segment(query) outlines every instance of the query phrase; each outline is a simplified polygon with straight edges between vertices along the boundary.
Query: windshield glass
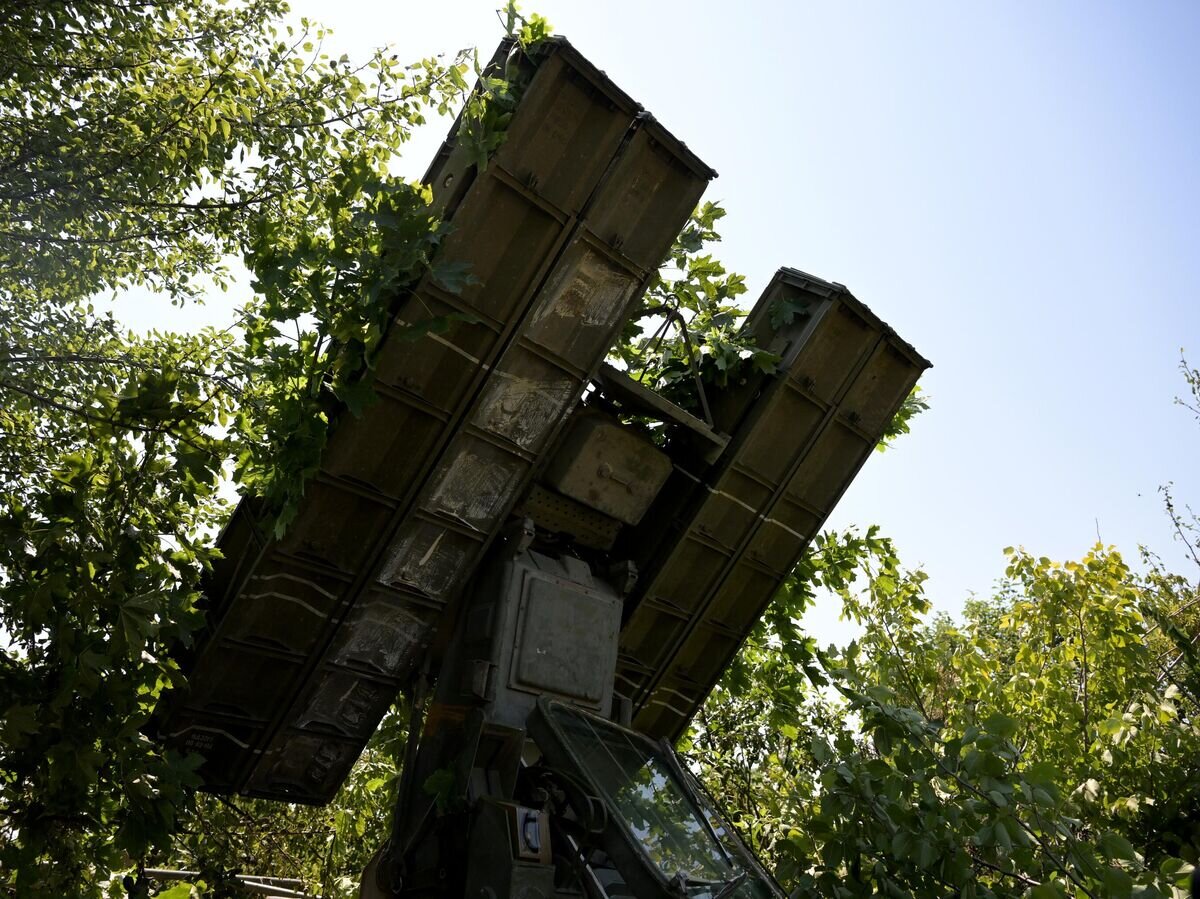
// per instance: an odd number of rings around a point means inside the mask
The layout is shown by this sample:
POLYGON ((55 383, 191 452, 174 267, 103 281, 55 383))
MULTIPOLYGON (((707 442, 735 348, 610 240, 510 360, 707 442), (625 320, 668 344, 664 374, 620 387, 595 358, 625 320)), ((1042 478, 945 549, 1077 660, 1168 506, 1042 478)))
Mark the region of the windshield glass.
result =
POLYGON ((551 706, 553 719, 569 748, 601 796, 618 813, 650 859, 668 881, 682 875, 689 895, 698 899, 766 899, 772 893, 751 871, 748 877, 741 859, 726 847, 733 838, 707 809, 702 813, 662 749, 606 722, 556 703, 551 706))

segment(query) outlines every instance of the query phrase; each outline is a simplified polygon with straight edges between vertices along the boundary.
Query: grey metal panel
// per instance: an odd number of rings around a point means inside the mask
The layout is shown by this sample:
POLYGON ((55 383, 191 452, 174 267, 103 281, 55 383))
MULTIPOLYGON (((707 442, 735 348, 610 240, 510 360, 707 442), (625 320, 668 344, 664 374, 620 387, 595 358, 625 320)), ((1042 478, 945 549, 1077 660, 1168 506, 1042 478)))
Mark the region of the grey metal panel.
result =
POLYGON ((538 695, 547 693, 565 697, 598 711, 608 709, 615 657, 611 650, 620 625, 621 603, 620 597, 570 589, 560 581, 526 574, 516 628, 517 638, 511 642, 513 649, 509 682, 512 687, 538 695))

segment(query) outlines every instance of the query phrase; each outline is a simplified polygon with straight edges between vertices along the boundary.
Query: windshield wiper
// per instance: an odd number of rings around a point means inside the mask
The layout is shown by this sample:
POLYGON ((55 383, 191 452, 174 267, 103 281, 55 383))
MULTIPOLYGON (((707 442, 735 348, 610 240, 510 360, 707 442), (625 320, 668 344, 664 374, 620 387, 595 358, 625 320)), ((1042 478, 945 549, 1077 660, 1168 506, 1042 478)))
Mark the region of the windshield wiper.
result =
POLYGON ((743 869, 728 880, 724 881, 722 888, 711 899, 725 899, 745 881, 749 873, 747 869, 743 869))
POLYGON ((711 881, 689 877, 680 870, 671 881, 677 895, 684 897, 688 896, 687 889, 692 888, 706 888, 721 887, 714 893, 710 893, 709 899, 725 899, 744 882, 750 872, 746 869, 742 869, 728 879, 720 881, 711 881))

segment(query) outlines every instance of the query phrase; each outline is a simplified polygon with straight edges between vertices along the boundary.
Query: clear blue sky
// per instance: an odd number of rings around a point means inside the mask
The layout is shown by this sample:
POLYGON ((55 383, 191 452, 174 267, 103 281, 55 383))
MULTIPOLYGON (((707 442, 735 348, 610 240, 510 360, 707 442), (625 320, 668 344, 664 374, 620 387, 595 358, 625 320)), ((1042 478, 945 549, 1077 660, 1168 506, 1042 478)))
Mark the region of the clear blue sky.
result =
MULTIPOLYGON (((1181 497, 1200 501, 1200 428, 1172 399, 1184 386, 1176 370, 1181 346, 1200 364, 1200 187, 1196 168, 1200 155, 1200 5, 1181 3, 771 3, 542 0, 534 8, 722 174, 708 194, 728 207, 720 258, 749 277, 751 301, 780 264, 844 283, 936 364, 923 382, 933 406, 894 451, 873 458, 831 519, 834 526, 875 522, 896 539, 906 560, 926 566, 936 607, 954 612, 970 591, 986 592, 1003 567, 1002 547, 1013 544, 1059 559, 1079 556, 1100 536, 1134 557, 1139 542, 1179 559, 1156 488, 1173 479, 1181 497)), ((378 43, 392 43, 403 59, 474 45, 489 53, 500 36, 493 0, 294 0, 295 10, 334 27, 331 51, 360 54, 378 43)), ((406 174, 421 174, 447 123, 435 121, 407 153, 406 174)), ((811 622, 822 642, 841 631, 822 613, 811 622)))

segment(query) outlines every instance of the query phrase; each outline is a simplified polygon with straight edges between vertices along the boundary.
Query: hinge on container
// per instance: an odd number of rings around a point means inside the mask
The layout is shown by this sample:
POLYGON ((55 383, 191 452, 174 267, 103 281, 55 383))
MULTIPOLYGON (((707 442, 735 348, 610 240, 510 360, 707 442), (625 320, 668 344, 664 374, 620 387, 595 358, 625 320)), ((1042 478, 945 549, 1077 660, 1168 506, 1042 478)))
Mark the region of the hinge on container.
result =
POLYGON ((496 666, 485 659, 477 659, 471 661, 464 674, 463 691, 484 701, 489 701, 495 698, 495 690, 494 679, 491 675, 496 666))

